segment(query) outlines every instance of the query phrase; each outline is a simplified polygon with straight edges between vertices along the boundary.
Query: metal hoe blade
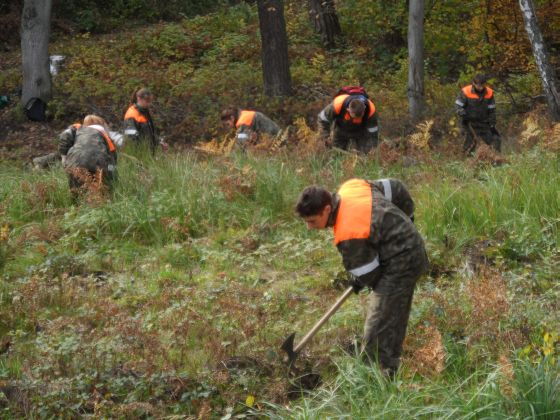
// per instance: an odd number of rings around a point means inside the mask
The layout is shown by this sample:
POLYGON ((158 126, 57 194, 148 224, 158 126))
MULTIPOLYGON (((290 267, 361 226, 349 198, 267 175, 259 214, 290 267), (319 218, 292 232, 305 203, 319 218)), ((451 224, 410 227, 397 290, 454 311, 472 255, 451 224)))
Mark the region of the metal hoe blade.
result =
POLYGON ((281 347, 281 349, 285 351, 287 353, 288 359, 288 365, 291 366, 297 357, 298 353, 294 350, 294 342, 295 336, 295 332, 286 338, 281 347))

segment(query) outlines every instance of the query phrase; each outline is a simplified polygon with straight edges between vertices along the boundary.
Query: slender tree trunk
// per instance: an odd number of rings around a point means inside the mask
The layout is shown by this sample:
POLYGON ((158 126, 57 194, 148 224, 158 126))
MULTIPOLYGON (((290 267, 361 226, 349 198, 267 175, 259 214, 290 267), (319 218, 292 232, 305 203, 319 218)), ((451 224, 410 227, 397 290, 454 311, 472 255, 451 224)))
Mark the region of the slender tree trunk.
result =
POLYGON ((537 66, 541 77, 544 90, 547 100, 551 117, 555 121, 560 121, 560 92, 558 88, 558 82, 554 69, 550 63, 542 35, 538 23, 535 12, 534 2, 531 0, 519 0, 520 8, 524 19, 526 31, 530 41, 537 66))
POLYGON ((282 0, 258 0, 258 11, 262 44, 262 60, 264 87, 264 91, 267 96, 287 96, 291 94, 291 79, 288 54, 288 45, 284 15, 284 6, 282 0))
POLYGON ((21 22, 21 42, 23 77, 22 102, 24 106, 31 98, 39 98, 46 102, 50 99, 52 91, 48 47, 49 43, 52 0, 25 0, 24 3, 21 22))
POLYGON ((308 0, 309 15, 316 32, 320 34, 323 45, 327 48, 334 48, 336 36, 341 35, 342 31, 337 14, 334 0, 308 0))
POLYGON ((408 56, 409 54, 408 83, 409 113, 412 121, 416 122, 421 119, 424 109, 424 0, 410 0, 409 5, 408 40, 408 56))

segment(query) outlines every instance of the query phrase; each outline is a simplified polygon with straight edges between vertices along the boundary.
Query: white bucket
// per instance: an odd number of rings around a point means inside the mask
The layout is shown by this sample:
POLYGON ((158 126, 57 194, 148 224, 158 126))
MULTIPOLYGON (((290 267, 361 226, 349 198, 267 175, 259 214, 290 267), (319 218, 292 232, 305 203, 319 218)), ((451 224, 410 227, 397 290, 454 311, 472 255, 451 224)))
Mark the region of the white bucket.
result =
POLYGON ((55 76, 55 75, 59 74, 60 71, 64 63, 66 57, 62 55, 51 55, 50 58, 50 71, 51 75, 55 76))

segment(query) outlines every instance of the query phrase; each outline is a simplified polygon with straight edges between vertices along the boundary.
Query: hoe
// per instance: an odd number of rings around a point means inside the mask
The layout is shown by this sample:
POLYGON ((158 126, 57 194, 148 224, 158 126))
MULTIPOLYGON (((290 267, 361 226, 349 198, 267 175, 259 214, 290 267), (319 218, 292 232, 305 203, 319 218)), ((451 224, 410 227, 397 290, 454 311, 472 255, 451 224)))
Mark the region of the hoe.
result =
POLYGON ((354 291, 353 287, 348 287, 345 291, 334 304, 302 339, 294 348, 295 332, 288 336, 280 348, 288 354, 288 366, 291 368, 300 351, 315 335, 319 330, 340 307, 354 291))

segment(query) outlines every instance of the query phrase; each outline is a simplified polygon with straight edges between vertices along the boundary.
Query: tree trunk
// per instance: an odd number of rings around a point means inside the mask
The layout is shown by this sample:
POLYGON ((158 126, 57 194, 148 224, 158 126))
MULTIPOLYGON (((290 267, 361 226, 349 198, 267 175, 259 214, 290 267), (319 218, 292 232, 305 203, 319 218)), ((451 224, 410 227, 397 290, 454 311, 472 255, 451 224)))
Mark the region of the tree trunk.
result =
POLYGON ((421 119, 424 109, 424 7, 424 0, 410 0, 409 5, 408 40, 408 53, 409 57, 408 64, 408 88, 407 92, 409 100, 409 114, 412 121, 417 122, 421 119))
POLYGON ((48 45, 49 43, 52 0, 25 0, 24 3, 21 22, 21 44, 23 75, 22 104, 24 105, 32 98, 39 98, 46 102, 51 98, 52 93, 48 45))
POLYGON ((260 26, 260 30, 262 45, 262 60, 264 87, 264 91, 267 96, 288 96, 291 92, 291 79, 289 65, 287 36, 284 15, 283 0, 258 0, 258 11, 260 26))
POLYGON ((334 0, 308 0, 309 14, 314 27, 315 31, 320 34, 323 45, 329 49, 335 47, 335 37, 341 35, 342 32, 336 11, 335 3, 334 0))
POLYGON ((527 33, 530 41, 537 66, 541 77, 544 90, 547 100, 551 117, 555 121, 560 121, 560 95, 558 87, 558 83, 554 68, 551 66, 543 39, 536 17, 534 3, 532 0, 519 0, 520 8, 524 19, 525 27, 527 33))

